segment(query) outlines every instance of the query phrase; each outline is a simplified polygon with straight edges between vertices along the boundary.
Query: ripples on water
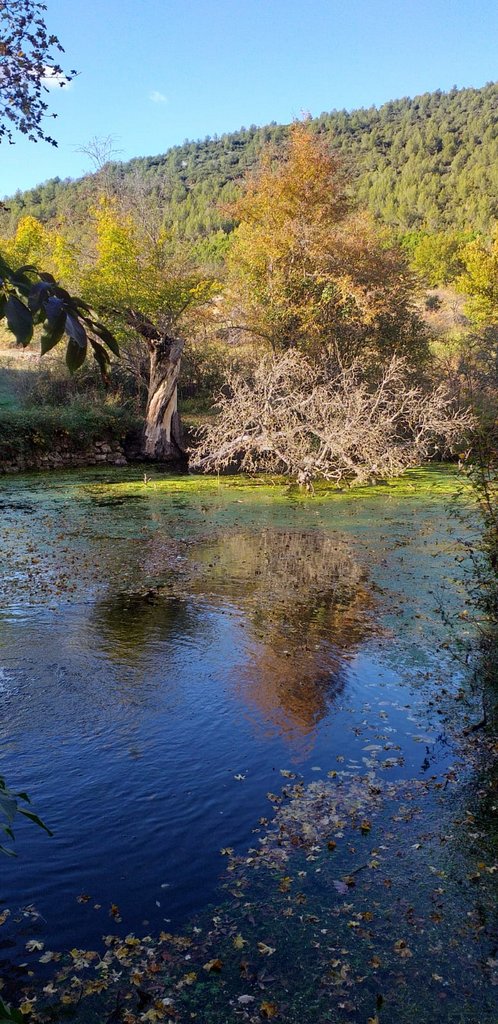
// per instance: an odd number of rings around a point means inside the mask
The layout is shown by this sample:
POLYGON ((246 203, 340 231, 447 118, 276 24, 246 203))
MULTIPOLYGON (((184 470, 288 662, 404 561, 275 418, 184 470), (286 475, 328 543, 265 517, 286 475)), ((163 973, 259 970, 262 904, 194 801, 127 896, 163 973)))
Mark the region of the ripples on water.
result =
POLYGON ((417 723, 403 707, 414 699, 410 689, 421 669, 430 670, 440 643, 433 588, 444 585, 454 596, 452 534, 439 501, 385 496, 301 500, 278 488, 197 488, 194 480, 156 490, 135 484, 128 495, 119 484, 128 477, 108 473, 26 479, 3 484, 0 637, 0 767, 11 783, 30 792, 38 810, 56 833, 52 840, 30 827, 18 829, 19 862, 2 864, 2 898, 10 908, 33 903, 43 916, 43 936, 48 945, 90 947, 108 927, 108 905, 118 904, 129 931, 177 923, 212 899, 221 869, 220 847, 248 848, 257 819, 268 811, 267 791, 280 785, 280 769, 298 765, 306 778, 335 764, 360 766, 364 741, 358 739, 366 719, 403 747, 404 762, 394 772, 419 772, 426 751, 416 739, 417 723), (92 897, 89 906, 76 902, 81 893, 92 897))

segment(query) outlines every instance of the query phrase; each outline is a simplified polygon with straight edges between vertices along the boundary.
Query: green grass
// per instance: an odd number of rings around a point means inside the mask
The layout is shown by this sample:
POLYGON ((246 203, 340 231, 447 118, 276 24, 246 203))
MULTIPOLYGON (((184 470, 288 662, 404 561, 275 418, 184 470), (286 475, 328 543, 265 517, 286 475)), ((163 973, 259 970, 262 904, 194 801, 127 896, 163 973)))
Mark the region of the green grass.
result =
POLYGON ((141 422, 128 409, 110 405, 99 407, 81 403, 74 403, 64 408, 45 406, 30 408, 21 408, 13 402, 0 405, 0 459, 10 459, 33 449, 48 451, 62 442, 78 448, 98 440, 123 440, 129 432, 137 428, 141 422))

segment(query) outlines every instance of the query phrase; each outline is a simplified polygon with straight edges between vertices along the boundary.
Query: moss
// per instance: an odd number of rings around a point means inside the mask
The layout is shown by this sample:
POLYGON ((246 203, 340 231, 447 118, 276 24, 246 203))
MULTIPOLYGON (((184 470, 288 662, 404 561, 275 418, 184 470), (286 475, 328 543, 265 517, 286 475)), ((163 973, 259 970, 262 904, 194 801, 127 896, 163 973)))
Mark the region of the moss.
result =
MULTIPOLYGON (((209 492, 220 492, 225 494, 231 490, 244 491, 248 500, 258 501, 264 496, 269 496, 274 500, 288 500, 290 494, 298 500, 315 502, 320 500, 349 501, 359 499, 392 496, 397 498, 410 497, 426 500, 448 496, 454 497, 457 480, 457 471, 453 465, 437 464, 407 471, 403 476, 384 482, 341 489, 332 483, 321 482, 315 486, 315 494, 309 495, 282 477, 231 475, 224 476, 192 474, 176 475, 163 473, 160 469, 150 465, 146 467, 149 494, 161 495, 176 492, 183 492, 192 497, 209 492)), ((122 471, 116 473, 115 481, 107 472, 105 482, 93 484, 98 489, 112 487, 113 494, 128 495, 143 494, 144 484, 143 478, 144 467, 136 466, 127 471, 125 480, 122 471)), ((462 479, 462 488, 466 485, 462 479)))

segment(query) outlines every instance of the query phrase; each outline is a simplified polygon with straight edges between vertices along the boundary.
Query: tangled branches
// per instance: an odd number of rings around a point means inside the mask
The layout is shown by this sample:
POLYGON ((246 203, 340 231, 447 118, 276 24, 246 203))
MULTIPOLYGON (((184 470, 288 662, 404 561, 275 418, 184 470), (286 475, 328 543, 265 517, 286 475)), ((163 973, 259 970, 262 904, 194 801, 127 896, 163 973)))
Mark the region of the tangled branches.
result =
POLYGON ((247 472, 265 472, 289 475, 306 487, 319 478, 337 482, 361 482, 392 477, 435 456, 448 454, 459 446, 472 427, 472 415, 467 411, 458 409, 444 384, 428 391, 410 381, 406 363, 395 356, 374 381, 368 378, 358 361, 331 374, 326 368, 313 364, 293 350, 282 356, 261 361, 250 380, 231 374, 218 402, 219 416, 201 430, 199 444, 193 455, 193 465, 204 471, 218 471, 232 467, 247 472))

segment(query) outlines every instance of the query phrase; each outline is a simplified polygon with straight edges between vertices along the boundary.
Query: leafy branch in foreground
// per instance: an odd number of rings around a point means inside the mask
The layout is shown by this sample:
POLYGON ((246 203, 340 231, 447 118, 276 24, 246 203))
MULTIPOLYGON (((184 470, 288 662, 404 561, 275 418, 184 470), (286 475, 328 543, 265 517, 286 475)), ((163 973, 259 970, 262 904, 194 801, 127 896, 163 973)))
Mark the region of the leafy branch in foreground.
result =
POLYGON ((397 356, 371 380, 358 360, 331 373, 326 366, 313 364, 295 351, 276 358, 266 358, 260 362, 250 380, 231 374, 218 402, 219 417, 201 429, 199 445, 193 455, 193 464, 204 471, 218 471, 233 466, 247 472, 266 472, 289 475, 306 487, 315 479, 352 483, 392 477, 437 455, 443 456, 455 451, 472 429, 473 417, 469 411, 457 407, 445 384, 428 390, 411 382, 406 363, 397 356))
MULTIPOLYGON (((22 804, 30 804, 30 799, 26 792, 14 792, 8 788, 4 779, 0 776, 0 829, 10 840, 14 841, 15 837, 12 826, 17 816, 21 816, 26 818, 44 830, 51 836, 54 834, 51 831, 38 816, 32 811, 22 804)), ((16 856, 15 851, 0 844, 0 852, 10 856, 16 856)))
POLYGON ((43 121, 47 116, 56 117, 56 114, 47 115, 48 106, 43 97, 49 90, 49 86, 65 87, 77 72, 73 69, 64 73, 56 55, 64 51, 56 35, 50 33, 44 19, 46 5, 35 0, 0 0, 0 141, 14 142, 14 132, 19 131, 35 142, 41 140, 56 146, 56 141, 44 130, 43 121))
POLYGON ((107 377, 110 364, 109 350, 119 357, 119 347, 113 335, 104 324, 97 320, 90 306, 81 299, 70 295, 68 291, 60 287, 51 274, 37 271, 35 266, 24 266, 12 273, 5 264, 0 267, 0 320, 5 319, 8 328, 21 346, 26 347, 32 339, 35 327, 41 325, 41 355, 45 354, 57 345, 63 338, 67 337, 66 362, 71 374, 85 362, 89 345, 105 379, 107 377))

